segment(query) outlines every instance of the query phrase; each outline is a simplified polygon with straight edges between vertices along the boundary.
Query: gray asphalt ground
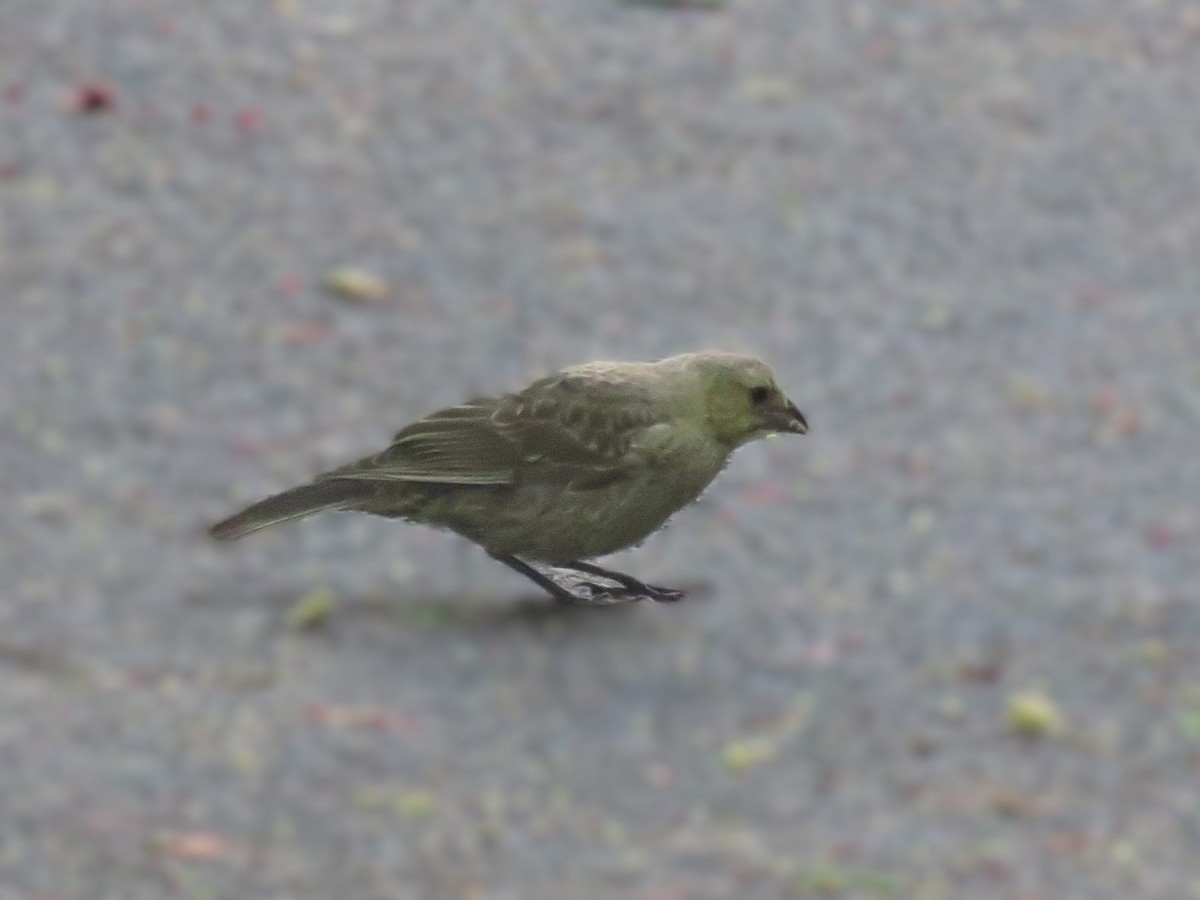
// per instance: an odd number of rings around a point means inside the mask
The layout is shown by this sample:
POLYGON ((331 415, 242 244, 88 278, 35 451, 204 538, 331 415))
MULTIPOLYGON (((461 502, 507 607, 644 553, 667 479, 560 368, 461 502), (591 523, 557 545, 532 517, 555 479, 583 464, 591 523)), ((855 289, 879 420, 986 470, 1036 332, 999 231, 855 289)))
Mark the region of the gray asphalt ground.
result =
POLYGON ((1200 14, 1187 2, 737 0, 718 10, 645 8, 607 0, 558 2, 4 0, 0 5, 0 565, 0 900, 431 898, 478 900, 917 898, 924 900, 1179 900, 1200 894, 1200 14), (556 366, 596 358, 646 359, 704 346, 754 351, 770 361, 813 425, 811 436, 746 447, 714 488, 659 537, 611 562, 650 580, 696 588, 685 604, 563 611, 457 538, 367 517, 329 516, 227 547, 208 542, 203 526, 248 501, 382 445, 401 423, 476 392, 510 389, 556 366), (388 296, 358 303, 330 296, 321 281, 340 265, 386 280, 388 296), (1016 735, 1010 706, 1043 702, 1043 735, 1016 735), (318 628, 296 628, 296 608, 334 607, 318 628))

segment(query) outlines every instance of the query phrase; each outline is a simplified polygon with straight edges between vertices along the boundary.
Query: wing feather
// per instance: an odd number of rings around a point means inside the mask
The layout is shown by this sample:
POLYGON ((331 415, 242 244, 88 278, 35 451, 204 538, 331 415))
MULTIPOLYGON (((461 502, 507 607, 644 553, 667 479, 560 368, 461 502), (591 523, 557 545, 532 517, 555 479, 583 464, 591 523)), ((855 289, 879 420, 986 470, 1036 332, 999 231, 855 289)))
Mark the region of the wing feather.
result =
POLYGON ((365 480, 487 485, 512 483, 519 460, 512 445, 499 434, 491 424, 491 417, 505 398, 477 398, 464 404, 439 411, 406 427, 395 435, 392 445, 382 452, 325 474, 322 478, 348 478, 365 480))
POLYGON ((628 453, 637 436, 661 420, 644 385, 635 381, 562 373, 539 380, 517 394, 477 399, 432 414, 398 431, 391 446, 382 452, 320 477, 472 485, 498 485, 532 481, 557 482, 576 490, 599 489, 627 476, 639 463, 628 453))

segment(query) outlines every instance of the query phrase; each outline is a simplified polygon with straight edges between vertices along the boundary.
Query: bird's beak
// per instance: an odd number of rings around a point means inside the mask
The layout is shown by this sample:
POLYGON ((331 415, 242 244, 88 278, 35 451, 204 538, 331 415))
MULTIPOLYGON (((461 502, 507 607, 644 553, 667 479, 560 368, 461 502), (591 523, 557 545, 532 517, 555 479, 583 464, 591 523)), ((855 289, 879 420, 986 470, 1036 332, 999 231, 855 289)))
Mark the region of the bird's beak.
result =
POLYGON ((788 400, 783 408, 772 412, 770 426, 779 433, 804 434, 808 433, 808 424, 804 416, 794 403, 788 400))

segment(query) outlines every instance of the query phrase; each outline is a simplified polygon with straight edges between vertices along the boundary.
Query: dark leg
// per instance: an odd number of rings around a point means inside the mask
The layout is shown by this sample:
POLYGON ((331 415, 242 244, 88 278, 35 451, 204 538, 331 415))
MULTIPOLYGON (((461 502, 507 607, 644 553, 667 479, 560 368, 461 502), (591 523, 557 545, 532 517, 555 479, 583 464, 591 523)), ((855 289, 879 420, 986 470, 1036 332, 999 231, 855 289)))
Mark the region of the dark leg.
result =
POLYGON ((628 575, 588 563, 580 561, 575 561, 565 565, 571 569, 609 579, 618 583, 628 591, 642 595, 658 602, 675 602, 681 600, 685 595, 683 591, 675 589, 646 584, 628 575))
POLYGON ((588 597, 583 597, 566 589, 541 572, 516 557, 499 555, 492 555, 493 558, 526 577, 546 591, 557 601, 567 605, 581 606, 586 605, 608 605, 638 598, 634 596, 617 593, 590 582, 582 583, 592 594, 588 597))

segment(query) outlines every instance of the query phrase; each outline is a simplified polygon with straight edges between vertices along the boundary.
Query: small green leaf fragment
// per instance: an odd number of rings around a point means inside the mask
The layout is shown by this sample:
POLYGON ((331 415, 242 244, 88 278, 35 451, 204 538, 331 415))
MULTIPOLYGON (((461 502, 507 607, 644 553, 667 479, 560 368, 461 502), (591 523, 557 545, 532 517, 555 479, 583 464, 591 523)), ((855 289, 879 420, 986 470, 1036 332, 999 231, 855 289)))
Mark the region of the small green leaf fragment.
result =
POLYGON ((735 740, 726 745, 722 753, 722 764, 731 771, 743 771, 757 767, 773 759, 776 753, 775 743, 762 737, 735 740))
POLYGON ((324 276, 322 285, 326 291, 333 295, 349 301, 370 303, 379 302, 387 298, 390 292, 389 285, 381 278, 362 269, 350 266, 341 266, 329 270, 324 276))
POLYGON ((287 619, 289 626, 297 630, 311 630, 322 626, 326 624, 333 611, 336 600, 334 593, 328 588, 321 588, 311 592, 297 601, 288 612, 287 619))
POLYGON ((1047 694, 1037 691, 1025 691, 1014 695, 1009 701, 1006 720, 1009 730, 1016 734, 1027 737, 1041 737, 1061 731, 1063 725, 1062 716, 1053 700, 1047 694))

